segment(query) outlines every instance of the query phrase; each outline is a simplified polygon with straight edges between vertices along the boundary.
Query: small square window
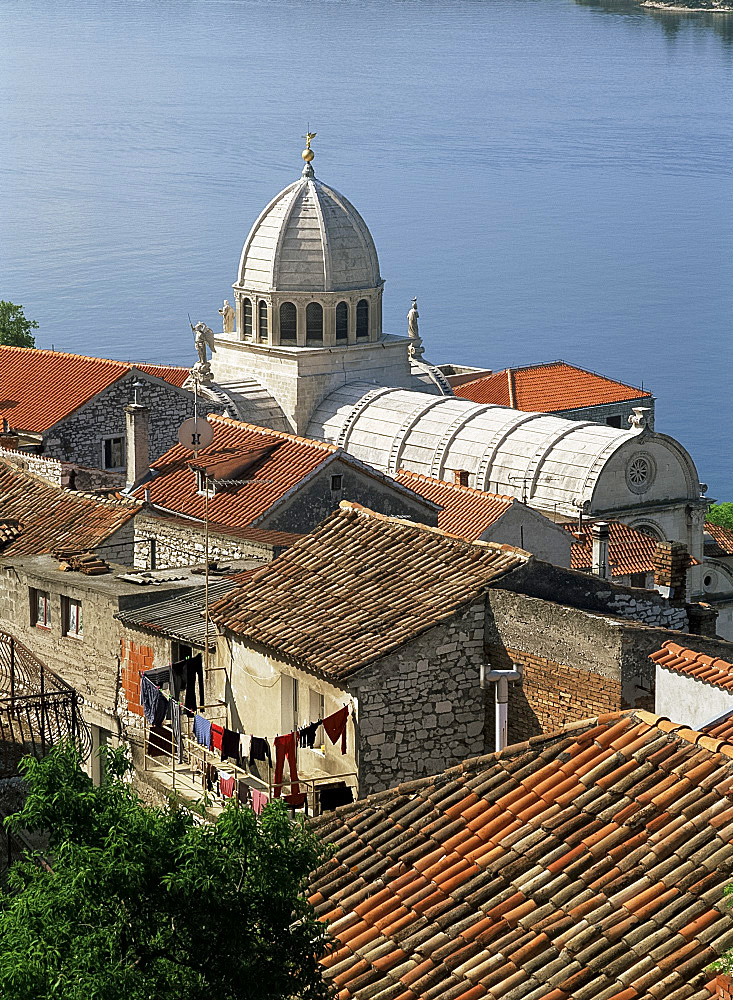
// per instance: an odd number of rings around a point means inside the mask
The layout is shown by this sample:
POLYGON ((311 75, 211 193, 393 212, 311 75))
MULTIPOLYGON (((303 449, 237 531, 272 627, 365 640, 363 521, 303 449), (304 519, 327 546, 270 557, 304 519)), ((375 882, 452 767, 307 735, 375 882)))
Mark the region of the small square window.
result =
POLYGON ((50 593, 45 591, 34 588, 29 588, 30 603, 31 611, 31 625, 42 628, 50 628, 51 624, 51 608, 50 593))
POLYGON ((62 595, 61 601, 62 619, 62 635, 80 638, 83 636, 83 629, 82 602, 62 595))
POLYGON ((118 470, 125 467, 125 440, 124 436, 115 436, 103 438, 103 465, 106 470, 118 470))
POLYGON ((331 476, 331 491, 334 492, 340 491, 342 488, 342 475, 339 474, 331 476))

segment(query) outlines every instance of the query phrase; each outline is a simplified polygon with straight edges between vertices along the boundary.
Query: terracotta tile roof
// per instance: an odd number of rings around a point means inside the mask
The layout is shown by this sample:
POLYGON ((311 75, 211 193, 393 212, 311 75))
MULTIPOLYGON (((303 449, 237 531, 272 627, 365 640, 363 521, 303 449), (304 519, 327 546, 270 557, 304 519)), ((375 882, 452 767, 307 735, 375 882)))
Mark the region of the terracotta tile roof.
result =
POLYGON ((704 531, 706 535, 711 537, 704 539, 704 554, 709 557, 718 558, 725 557, 733 554, 733 529, 707 522, 706 521, 704 531))
POLYGON ((562 411, 641 398, 651 398, 651 393, 569 364, 559 361, 545 364, 506 369, 454 387, 455 395, 478 403, 499 405, 525 411, 540 412, 562 411))
POLYGON ((17 519, 22 532, 3 549, 3 556, 46 553, 59 550, 82 552, 95 549, 130 520, 140 509, 140 504, 131 500, 111 501, 88 494, 62 489, 11 464, 0 460, 0 509, 7 518, 17 519))
POLYGON ((397 482, 444 508, 438 515, 438 527, 445 532, 470 540, 478 539, 486 528, 508 511, 514 502, 514 498, 504 495, 487 493, 483 491, 435 479, 403 469, 396 476, 397 482))
POLYGON ((701 732, 712 738, 726 741, 733 744, 733 710, 731 710, 707 724, 701 727, 701 732))
POLYGON ((21 527, 18 519, 7 519, 0 520, 0 551, 4 550, 11 543, 21 534, 21 527))
POLYGON ((563 730, 368 797, 312 821, 316 833, 335 853, 311 878, 310 897, 319 917, 329 922, 336 946, 322 964, 337 1000, 687 1000, 709 1000, 713 960, 733 944, 733 916, 722 898, 733 864, 733 747, 638 710, 572 723, 563 730))
MULTIPOLYGON (((609 554, 612 576, 625 576, 635 573, 651 573, 654 569, 653 559, 656 546, 656 539, 621 522, 609 521, 609 554)), ((563 525, 576 539, 571 546, 571 568, 583 571, 591 571, 593 566, 591 525, 587 524, 584 533, 585 537, 583 541, 577 539, 577 527, 573 525, 563 525)))
POLYGON ((190 373, 188 369, 168 366, 129 363, 47 350, 4 346, 0 347, 0 417, 5 417, 12 428, 32 432, 42 432, 73 412, 80 406, 134 368, 175 385, 181 387, 190 373))
POLYGON ((273 562, 254 573, 248 582, 211 607, 211 619, 236 633, 273 648, 310 669, 338 678, 346 677, 448 617, 492 583, 530 558, 529 554, 511 546, 461 540, 436 529, 380 515, 344 500, 337 511, 273 562))
POLYGON ((150 466, 157 475, 137 490, 135 495, 141 500, 147 488, 152 503, 173 512, 203 519, 205 515, 205 497, 197 491, 196 473, 189 466, 206 467, 212 472, 219 466, 221 473, 220 477, 249 480, 238 485, 227 485, 209 498, 209 519, 227 527, 248 527, 338 451, 335 445, 274 431, 231 419, 212 415, 209 419, 215 433, 212 444, 199 452, 195 459, 193 453, 178 444, 150 466))
POLYGON ((733 663, 722 659, 692 650, 670 640, 663 642, 662 649, 650 654, 650 659, 657 664, 681 674, 685 674, 723 689, 733 691, 733 663))

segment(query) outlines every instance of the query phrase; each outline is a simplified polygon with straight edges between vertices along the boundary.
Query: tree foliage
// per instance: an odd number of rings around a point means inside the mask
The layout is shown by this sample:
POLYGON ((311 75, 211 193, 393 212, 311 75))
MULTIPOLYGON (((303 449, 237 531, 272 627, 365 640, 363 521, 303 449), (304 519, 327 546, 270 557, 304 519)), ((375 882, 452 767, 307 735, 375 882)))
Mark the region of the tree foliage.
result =
POLYGON ((38 329, 38 323, 34 320, 30 320, 25 317, 23 307, 8 301, 0 300, 0 344, 11 346, 26 347, 35 347, 35 339, 30 330, 38 329))
POLYGON ((709 509, 707 516, 707 520, 711 523, 733 529, 733 503, 728 502, 717 504, 713 504, 709 509))
POLYGON ((321 847, 303 822, 292 823, 281 803, 269 805, 258 822, 252 810, 229 804, 215 823, 206 823, 182 808, 154 809, 143 805, 125 778, 130 766, 122 750, 104 752, 105 778, 97 789, 80 768, 76 749, 69 743, 59 745, 42 761, 26 758, 23 765, 29 792, 23 809, 8 820, 10 828, 50 831, 51 874, 29 861, 16 862, 9 873, 9 894, 0 899, 0 996, 5 1000, 186 1000, 208 996, 223 1000, 325 999, 328 993, 317 963, 327 950, 328 935, 302 894, 307 876, 324 856, 321 847))

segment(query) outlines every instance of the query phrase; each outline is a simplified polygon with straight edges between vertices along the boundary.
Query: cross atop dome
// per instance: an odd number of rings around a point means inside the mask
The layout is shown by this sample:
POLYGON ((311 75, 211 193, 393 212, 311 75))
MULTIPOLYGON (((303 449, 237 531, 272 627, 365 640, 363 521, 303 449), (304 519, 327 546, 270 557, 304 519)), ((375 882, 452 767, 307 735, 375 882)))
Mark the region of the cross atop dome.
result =
POLYGON ((306 147, 302 152, 302 157, 305 163, 302 173, 303 177, 314 177, 314 171, 312 165, 312 161, 314 158, 314 153, 311 147, 311 140, 316 137, 317 133, 315 132, 311 133, 308 126, 306 133, 303 137, 306 142, 306 147))

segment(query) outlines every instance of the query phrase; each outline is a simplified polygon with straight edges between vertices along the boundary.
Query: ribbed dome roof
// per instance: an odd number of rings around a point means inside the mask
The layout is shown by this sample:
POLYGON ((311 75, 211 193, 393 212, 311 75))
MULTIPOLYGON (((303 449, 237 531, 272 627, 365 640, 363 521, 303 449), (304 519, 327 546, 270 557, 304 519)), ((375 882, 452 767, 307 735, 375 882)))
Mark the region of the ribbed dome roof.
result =
POLYGON ((258 217, 245 242, 239 268, 238 283, 246 288, 262 291, 342 291, 380 287, 381 283, 377 253, 369 230, 357 211, 346 198, 314 177, 309 165, 302 177, 279 193, 258 217))

